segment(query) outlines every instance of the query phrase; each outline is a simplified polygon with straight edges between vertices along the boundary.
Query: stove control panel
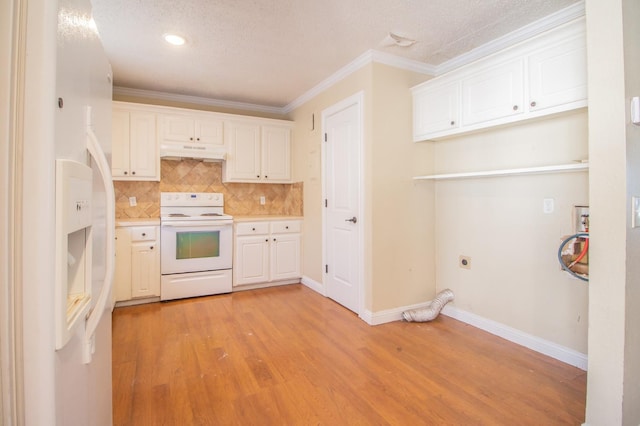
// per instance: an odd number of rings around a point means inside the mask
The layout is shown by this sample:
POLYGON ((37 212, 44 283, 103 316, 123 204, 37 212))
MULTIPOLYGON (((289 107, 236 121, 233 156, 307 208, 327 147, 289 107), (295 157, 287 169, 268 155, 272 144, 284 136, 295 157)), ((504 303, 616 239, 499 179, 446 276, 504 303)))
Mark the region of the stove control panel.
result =
POLYGON ((177 192, 162 192, 161 195, 160 206, 174 206, 178 207, 197 206, 215 206, 220 207, 224 206, 224 198, 222 193, 199 193, 177 192))

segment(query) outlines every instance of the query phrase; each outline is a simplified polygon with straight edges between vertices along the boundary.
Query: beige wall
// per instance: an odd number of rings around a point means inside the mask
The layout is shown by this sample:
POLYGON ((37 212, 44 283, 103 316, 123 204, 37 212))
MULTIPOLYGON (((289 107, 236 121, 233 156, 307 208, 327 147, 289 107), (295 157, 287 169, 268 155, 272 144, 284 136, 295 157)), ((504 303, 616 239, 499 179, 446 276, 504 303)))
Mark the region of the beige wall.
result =
POLYGON ((365 308, 373 312, 423 302, 433 297, 435 288, 433 261, 433 226, 432 185, 412 182, 413 175, 429 172, 432 162, 430 146, 411 142, 411 98, 409 88, 427 78, 425 76, 379 64, 369 64, 341 81, 292 112, 291 117, 296 123, 294 131, 294 177, 304 182, 305 228, 303 274, 322 284, 322 210, 321 115, 323 110, 352 95, 364 90, 365 107, 364 150, 364 209, 368 226, 363 230, 365 243, 364 264, 365 308), (315 129, 311 130, 312 116, 315 116, 315 129))
MULTIPOLYGON (((437 291, 449 288, 454 291, 456 307, 583 353, 587 353, 587 329, 588 285, 562 271, 557 260, 557 250, 563 236, 573 234, 573 205, 588 205, 588 172, 483 178, 437 181, 436 186, 436 253, 437 291), (555 208, 552 213, 543 213, 543 201, 546 197, 554 199, 555 208), (471 269, 461 269, 458 264, 460 255, 471 256, 471 269)), ((435 143, 435 161, 437 172, 475 171, 571 163, 588 157, 587 112, 582 110, 561 116, 454 138, 435 143)))
POLYGON ((629 97, 640 95, 640 59, 637 54, 640 43, 640 7, 637 0, 586 0, 589 91, 589 117, 590 189, 592 224, 591 276, 589 298, 590 328, 586 423, 590 425, 640 425, 640 290, 637 285, 640 280, 640 230, 631 228, 631 197, 640 195, 640 130, 628 121, 629 97))

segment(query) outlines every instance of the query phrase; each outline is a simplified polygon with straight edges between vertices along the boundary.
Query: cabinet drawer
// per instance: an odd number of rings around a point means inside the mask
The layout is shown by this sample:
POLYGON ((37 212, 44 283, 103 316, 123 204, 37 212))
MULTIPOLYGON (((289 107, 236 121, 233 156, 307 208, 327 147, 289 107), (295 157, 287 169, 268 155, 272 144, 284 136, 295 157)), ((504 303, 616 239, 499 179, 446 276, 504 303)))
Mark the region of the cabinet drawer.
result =
POLYGON ((247 222, 245 223, 240 223, 236 224, 236 235, 260 235, 269 233, 269 222, 247 222))
POLYGON ((150 226, 152 227, 131 227, 131 241, 147 241, 156 240, 156 227, 150 226))
POLYGON ((271 222, 271 233, 279 233, 277 234, 286 233, 301 233, 301 221, 297 220, 286 220, 284 221, 277 221, 271 222))

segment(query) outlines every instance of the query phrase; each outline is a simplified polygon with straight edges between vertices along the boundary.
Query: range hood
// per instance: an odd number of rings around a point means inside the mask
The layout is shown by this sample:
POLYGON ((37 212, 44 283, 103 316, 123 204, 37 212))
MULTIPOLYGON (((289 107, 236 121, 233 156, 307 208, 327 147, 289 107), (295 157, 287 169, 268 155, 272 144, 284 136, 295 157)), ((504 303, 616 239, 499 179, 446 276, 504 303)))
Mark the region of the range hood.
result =
POLYGON ((162 159, 173 160, 180 160, 185 158, 189 158, 212 162, 224 161, 226 157, 226 150, 224 146, 199 143, 180 143, 162 142, 160 148, 160 156, 162 159))

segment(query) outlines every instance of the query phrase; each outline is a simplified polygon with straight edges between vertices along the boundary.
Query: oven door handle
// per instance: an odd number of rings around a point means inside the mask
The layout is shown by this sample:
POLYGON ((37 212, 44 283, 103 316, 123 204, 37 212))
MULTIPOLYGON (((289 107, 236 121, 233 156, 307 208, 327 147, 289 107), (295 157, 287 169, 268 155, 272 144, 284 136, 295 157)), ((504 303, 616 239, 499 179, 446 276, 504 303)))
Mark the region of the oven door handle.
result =
POLYGON ((233 224, 233 220, 215 220, 213 221, 174 221, 162 222, 161 225, 163 227, 189 227, 193 228, 198 227, 198 228, 203 227, 227 226, 233 224))

